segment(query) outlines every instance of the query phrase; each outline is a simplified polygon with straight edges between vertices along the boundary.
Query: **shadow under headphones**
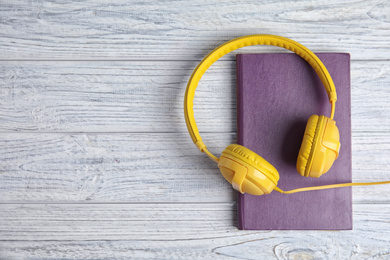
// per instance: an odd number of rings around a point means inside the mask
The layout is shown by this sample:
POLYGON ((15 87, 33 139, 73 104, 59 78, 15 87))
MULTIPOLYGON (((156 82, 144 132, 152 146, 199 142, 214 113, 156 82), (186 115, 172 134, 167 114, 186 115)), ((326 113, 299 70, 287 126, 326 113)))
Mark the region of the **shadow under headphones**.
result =
POLYGON ((234 39, 223 44, 211 52, 201 61, 193 72, 187 85, 184 102, 184 111, 187 128, 193 141, 200 151, 205 153, 210 158, 217 163, 224 178, 232 184, 233 188, 240 192, 255 195, 270 194, 273 190, 287 194, 305 191, 337 188, 351 186, 370 185, 389 184, 390 181, 365 183, 345 183, 296 189, 285 192, 276 186, 279 179, 279 174, 275 167, 260 156, 246 147, 236 144, 230 144, 222 153, 220 159, 208 151, 200 136, 194 117, 193 104, 196 89, 201 78, 208 68, 221 57, 239 48, 254 45, 271 45, 281 47, 294 52, 308 62, 316 72, 325 88, 331 105, 330 117, 313 115, 308 120, 297 160, 297 172, 304 177, 319 177, 329 170, 338 156, 340 148, 339 133, 334 117, 337 98, 336 90, 332 78, 321 60, 309 49, 299 43, 285 37, 270 35, 250 35, 234 39))

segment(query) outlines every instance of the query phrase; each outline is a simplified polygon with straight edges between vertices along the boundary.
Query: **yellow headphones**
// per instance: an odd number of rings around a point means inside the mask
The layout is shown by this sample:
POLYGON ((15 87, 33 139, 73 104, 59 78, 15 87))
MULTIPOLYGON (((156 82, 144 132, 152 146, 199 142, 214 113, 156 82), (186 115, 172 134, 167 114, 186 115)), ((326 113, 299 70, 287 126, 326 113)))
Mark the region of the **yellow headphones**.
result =
POLYGON ((313 115, 308 120, 297 161, 297 170, 300 175, 307 177, 319 177, 330 169, 337 157, 340 149, 339 132, 334 117, 337 94, 332 78, 324 65, 316 55, 304 46, 290 39, 279 36, 269 35, 250 35, 231 40, 213 50, 201 61, 192 74, 187 85, 184 102, 184 111, 187 128, 193 141, 200 151, 206 153, 208 157, 217 163, 224 178, 232 184, 233 188, 241 192, 256 195, 268 194, 273 190, 287 194, 312 190, 317 190, 350 186, 388 184, 390 181, 366 183, 348 183, 302 188, 289 191, 284 191, 276 186, 279 179, 279 174, 275 167, 260 156, 246 147, 236 144, 232 144, 226 147, 219 158, 210 153, 201 138, 195 121, 193 109, 193 102, 195 95, 195 91, 202 76, 211 65, 224 55, 239 48, 254 45, 271 45, 281 47, 294 52, 305 60, 311 65, 318 75, 326 90, 331 106, 331 112, 330 117, 313 115))

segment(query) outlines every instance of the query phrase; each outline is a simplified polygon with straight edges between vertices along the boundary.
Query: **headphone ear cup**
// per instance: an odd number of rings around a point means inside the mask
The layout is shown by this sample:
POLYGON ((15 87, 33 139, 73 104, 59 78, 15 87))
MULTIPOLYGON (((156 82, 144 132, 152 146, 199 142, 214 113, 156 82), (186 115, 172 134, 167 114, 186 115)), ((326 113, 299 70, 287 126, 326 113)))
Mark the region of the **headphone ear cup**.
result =
POLYGON ((339 136, 339 132, 335 121, 324 116, 312 115, 309 119, 306 127, 303 139, 297 160, 297 170, 300 175, 307 177, 319 177, 330 169, 338 155, 340 147, 339 136))
POLYGON ((275 187, 279 179, 279 174, 273 166, 259 155, 247 148, 243 146, 235 144, 231 144, 223 151, 218 164, 222 174, 228 182, 232 184, 234 188, 242 193, 248 193, 254 195, 270 194, 275 187))

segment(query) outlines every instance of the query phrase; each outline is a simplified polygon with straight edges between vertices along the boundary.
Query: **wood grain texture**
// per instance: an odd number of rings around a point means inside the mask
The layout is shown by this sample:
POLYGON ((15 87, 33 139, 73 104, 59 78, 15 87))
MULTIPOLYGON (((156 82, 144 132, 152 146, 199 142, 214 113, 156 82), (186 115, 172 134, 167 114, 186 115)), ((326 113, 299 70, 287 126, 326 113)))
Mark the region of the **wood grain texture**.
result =
MULTIPOLYGON (((114 3, 104 0, 82 1, 15 0, 0 2, 0 259, 346 259, 390 259, 390 213, 389 186, 353 188, 354 216, 354 231, 329 232, 313 231, 237 231, 235 193, 220 175, 217 167, 195 148, 187 133, 183 116, 183 98, 186 83, 193 69, 204 55, 223 42, 242 35, 258 33, 271 33, 293 38, 317 52, 351 52, 353 171, 353 180, 357 182, 389 179, 390 115, 390 5, 386 0, 300 1, 289 0, 245 1, 129 1, 119 0, 114 3)), ((201 81, 195 100, 195 115, 202 135, 209 148, 218 155, 228 143, 234 142, 236 129, 235 51, 214 64, 201 81)), ((238 52, 280 52, 284 50, 270 47, 247 47, 238 52)))
MULTIPOLYGON (((219 172, 218 167, 195 147, 186 133, 141 134, 29 134, 14 133, 0 135, 0 202, 120 202, 230 202, 235 200, 235 193, 219 172)), ((388 163, 390 144, 390 133, 364 134, 366 133, 353 134, 353 180, 356 182, 390 180, 390 167, 388 163)), ((354 203, 390 203, 388 192, 390 185, 374 187, 354 187, 354 203)), ((234 142, 235 134, 220 134, 216 133, 203 136, 211 151, 219 154, 229 143, 234 142)))
MULTIPOLYGON (((117 1, 111 3, 104 0, 86 1, 59 1, 37 0, 27 2, 20 0, 2 2, 0 12, 0 52, 3 59, 93 59, 178 60, 199 59, 219 44, 236 37, 248 34, 261 33, 283 35, 301 42, 316 51, 338 51, 351 52, 354 59, 390 59, 388 44, 390 40, 390 4, 384 0, 369 0, 365 1, 349 0, 342 1, 330 0, 325 3, 313 1, 242 1, 238 3, 230 1, 167 1, 117 1)), ((233 59, 232 54, 228 58, 233 59)))
MULTIPOLYGON (((109 61, 99 62, 49 61, 31 62, 1 61, 0 69, 0 131, 5 132, 13 131, 56 132, 186 132, 183 110, 183 100, 186 83, 197 62, 168 61, 156 62, 137 62, 109 61)), ((352 131, 376 132, 380 131, 385 132, 390 128, 390 109, 388 105, 390 98, 390 61, 380 61, 362 62, 354 61, 351 68, 352 88, 352 131)), ((236 132, 235 62, 221 61, 213 65, 203 78, 197 90, 194 104, 195 116, 201 132, 236 132)))
POLYGON ((26 204, 0 205, 0 254, 4 259, 9 258, 18 259, 27 256, 31 259, 94 259, 98 258, 123 259, 257 259, 389 259, 390 232, 389 225, 390 205, 354 205, 354 231, 240 231, 236 229, 236 206, 233 202, 223 204, 157 204, 137 205, 119 204, 115 205, 95 204, 32 205, 26 204))
MULTIPOLYGON (((174 61, 160 62, 25 62, 5 62, 0 62, 0 101, 2 105, 0 112, 0 128, 4 131, 98 132, 186 132, 183 105, 185 88, 192 71, 196 66, 198 62, 178 62, 174 61)), ((235 127, 236 122, 235 81, 235 62, 221 62, 207 72, 197 93, 195 104, 196 114, 200 129, 213 132, 231 132, 235 127)))
MULTIPOLYGON (((56 134, 4 134, 0 143, 1 148, 0 201, 14 201, 37 202, 52 201, 135 202, 170 202, 174 201, 187 202, 206 202, 233 201, 235 193, 219 173, 218 167, 203 154, 198 151, 187 134, 92 134, 84 135, 76 134, 72 135, 56 134)), ((221 136, 215 134, 204 136, 209 139, 210 149, 220 151, 232 141, 232 134, 221 136)))

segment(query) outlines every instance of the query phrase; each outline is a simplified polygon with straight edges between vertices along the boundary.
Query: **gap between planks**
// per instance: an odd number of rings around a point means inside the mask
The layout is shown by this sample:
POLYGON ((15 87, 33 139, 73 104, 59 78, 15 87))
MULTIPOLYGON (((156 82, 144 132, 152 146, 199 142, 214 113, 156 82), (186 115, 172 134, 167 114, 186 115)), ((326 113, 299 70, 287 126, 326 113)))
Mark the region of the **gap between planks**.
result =
MULTIPOLYGON (((164 201, 156 202, 147 201, 143 202, 119 202, 121 201, 113 202, 86 202, 82 201, 78 202, 55 201, 39 202, 34 202, 12 201, 8 202, 6 201, 0 201, 0 205, 25 205, 23 204, 30 205, 78 205, 82 204, 95 205, 206 205, 216 204, 221 205, 228 205, 235 206, 236 202, 235 201, 229 202, 207 201, 209 202, 168 202, 164 201)), ((357 204, 390 204, 390 203, 354 203, 357 204)))
MULTIPOLYGON (((114 59, 110 58, 106 59, 35 59, 29 59, 0 59, 0 62, 201 62, 201 59, 147 59, 149 58, 141 59, 117 59, 119 58, 114 59)), ((373 59, 354 59, 351 55, 351 62, 389 62, 390 60, 386 58, 382 59, 377 58, 373 59)), ((222 57, 217 61, 235 61, 235 59, 222 57)), ((269 51, 258 51, 256 52, 248 52, 251 53, 270 53, 269 51)), ((292 53, 290 52, 282 52, 274 51, 272 53, 292 53)), ((328 53, 326 52, 318 52, 318 51, 314 53, 328 53)), ((212 50, 210 48, 210 53, 212 50)), ((205 57, 207 54, 205 52, 205 57)))
MULTIPOLYGON (((212 205, 212 204, 236 206, 237 202, 236 201, 226 202, 211 201, 205 202, 168 202, 164 201, 158 202, 152 202, 148 201, 142 202, 119 202, 121 201, 113 202, 86 202, 82 201, 78 202, 54 201, 41 202, 37 202, 9 201, 11 202, 5 201, 1 201, 0 205, 58 205, 79 205, 83 204, 92 205, 212 205)), ((353 205, 386 205, 390 204, 390 202, 386 201, 358 201, 353 203, 353 205)))

